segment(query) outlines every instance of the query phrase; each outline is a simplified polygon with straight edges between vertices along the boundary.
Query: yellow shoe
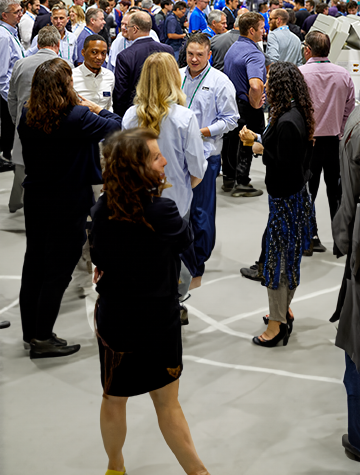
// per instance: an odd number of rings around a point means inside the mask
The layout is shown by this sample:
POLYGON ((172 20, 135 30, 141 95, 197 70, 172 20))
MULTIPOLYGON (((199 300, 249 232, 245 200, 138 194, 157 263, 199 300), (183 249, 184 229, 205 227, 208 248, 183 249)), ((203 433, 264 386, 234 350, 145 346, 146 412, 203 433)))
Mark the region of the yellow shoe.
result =
POLYGON ((126 472, 126 468, 125 471, 121 472, 120 471, 110 470, 108 469, 105 475, 127 475, 126 472))

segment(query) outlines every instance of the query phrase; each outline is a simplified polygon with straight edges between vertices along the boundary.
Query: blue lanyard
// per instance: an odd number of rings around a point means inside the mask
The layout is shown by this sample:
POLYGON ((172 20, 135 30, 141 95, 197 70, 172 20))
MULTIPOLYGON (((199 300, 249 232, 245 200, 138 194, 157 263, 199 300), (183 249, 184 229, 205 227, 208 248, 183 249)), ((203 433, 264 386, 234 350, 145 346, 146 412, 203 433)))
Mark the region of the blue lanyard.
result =
POLYGON ((35 19, 27 10, 26 14, 34 21, 35 21, 35 19))
POLYGON ((11 33, 11 31, 3 25, 0 25, 2 27, 7 30, 12 37, 13 37, 20 48, 23 59, 25 57, 22 45, 21 44, 15 35, 11 33))
POLYGON ((94 33, 93 31, 86 26, 84 29, 91 35, 95 34, 94 33))
POLYGON ((226 9, 230 12, 234 19, 235 21, 236 19, 236 18, 232 10, 227 6, 225 6, 223 10, 226 9))

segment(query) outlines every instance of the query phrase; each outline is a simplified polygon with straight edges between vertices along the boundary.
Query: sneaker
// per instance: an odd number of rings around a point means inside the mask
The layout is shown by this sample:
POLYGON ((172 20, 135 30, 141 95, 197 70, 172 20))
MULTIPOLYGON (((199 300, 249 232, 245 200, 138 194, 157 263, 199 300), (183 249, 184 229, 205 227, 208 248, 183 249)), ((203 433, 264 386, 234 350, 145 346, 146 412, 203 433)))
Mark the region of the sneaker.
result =
POLYGON ((262 282, 265 279, 263 275, 263 263, 258 263, 257 261, 254 265, 249 268, 242 268, 241 267, 240 272, 242 276, 251 280, 256 281, 262 282))
POLYGON ((238 184, 236 185, 235 185, 231 192, 231 196, 234 197, 253 197, 260 196, 264 193, 263 192, 262 190, 258 190, 254 188, 251 184, 245 185, 238 184))
POLYGON ((313 252, 320 252, 318 253, 326 252, 326 250, 327 250, 325 246, 323 246, 319 238, 317 236, 313 238, 313 252))
POLYGON ((222 187, 221 187, 224 192, 231 192, 234 187, 234 184, 235 180, 229 180, 223 177, 223 183, 222 187))

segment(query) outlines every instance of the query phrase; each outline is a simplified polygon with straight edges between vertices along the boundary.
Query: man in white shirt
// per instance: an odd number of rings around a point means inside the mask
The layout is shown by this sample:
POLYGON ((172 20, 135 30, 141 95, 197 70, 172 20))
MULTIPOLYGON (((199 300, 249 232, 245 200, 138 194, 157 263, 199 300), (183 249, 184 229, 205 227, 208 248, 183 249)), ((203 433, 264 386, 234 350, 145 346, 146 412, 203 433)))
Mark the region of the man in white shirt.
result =
POLYGON ((75 90, 80 96, 85 98, 108 110, 112 111, 112 95, 114 87, 115 78, 113 73, 107 69, 102 67, 104 61, 107 53, 107 44, 102 36, 98 35, 90 35, 85 39, 84 46, 82 53, 84 57, 84 62, 78 67, 73 70, 73 86, 75 90))
MULTIPOLYGON (((60 44, 59 57, 67 61, 73 66, 76 59, 76 51, 77 39, 75 35, 66 29, 66 25, 68 22, 68 13, 66 8, 62 6, 56 5, 51 9, 51 20, 52 24, 56 27, 60 34, 61 38, 60 44)), ((38 50, 38 36, 35 36, 33 40, 30 48, 26 51, 26 56, 30 56, 36 54, 38 50)))
POLYGON ((40 9, 40 0, 29 0, 26 6, 26 12, 22 17, 18 26, 20 37, 25 50, 29 48, 31 44, 31 38, 35 20, 38 13, 40 9))
POLYGON ((204 152, 208 165, 203 181, 193 190, 190 218, 194 233, 194 243, 182 256, 183 261, 193 277, 190 289, 201 285, 201 278, 205 270, 205 263, 209 258, 214 247, 215 243, 216 182, 216 178, 220 170, 223 135, 236 128, 239 115, 236 100, 236 93, 233 84, 225 74, 211 67, 209 61, 211 56, 210 41, 207 35, 202 33, 192 35, 188 40, 186 49, 187 67, 180 69, 182 80, 182 88, 187 97, 187 107, 195 112, 203 139, 204 152))

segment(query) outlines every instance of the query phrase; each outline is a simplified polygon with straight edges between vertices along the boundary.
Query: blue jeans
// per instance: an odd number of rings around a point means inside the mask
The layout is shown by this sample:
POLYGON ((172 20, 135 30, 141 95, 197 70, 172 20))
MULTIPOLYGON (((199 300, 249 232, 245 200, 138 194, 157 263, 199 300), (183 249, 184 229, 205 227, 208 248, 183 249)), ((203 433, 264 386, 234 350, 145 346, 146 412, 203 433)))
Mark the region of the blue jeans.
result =
POLYGON ((351 445, 360 451, 360 375, 358 372, 354 363, 346 352, 345 354, 346 368, 344 378, 344 384, 347 392, 348 412, 348 438, 351 445))

